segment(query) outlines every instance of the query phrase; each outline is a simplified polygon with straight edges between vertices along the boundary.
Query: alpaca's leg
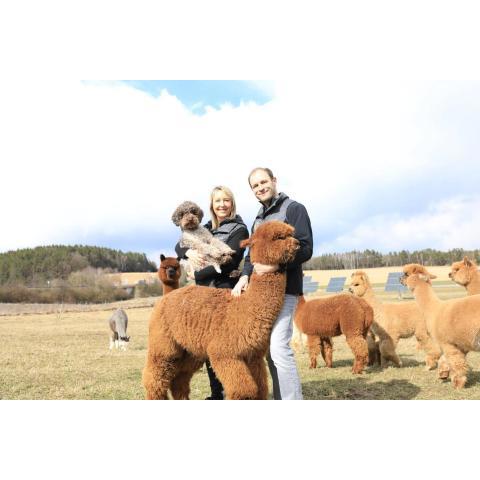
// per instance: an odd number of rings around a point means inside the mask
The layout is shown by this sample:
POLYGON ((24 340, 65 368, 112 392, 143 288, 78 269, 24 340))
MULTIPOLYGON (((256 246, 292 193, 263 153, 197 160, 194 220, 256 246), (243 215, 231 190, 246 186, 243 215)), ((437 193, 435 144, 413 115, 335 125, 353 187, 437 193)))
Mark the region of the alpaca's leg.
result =
POLYGON ((172 398, 176 400, 185 400, 189 399, 190 389, 190 382, 193 375, 202 365, 202 363, 190 355, 185 354, 181 361, 181 366, 178 372, 172 380, 171 383, 171 388, 172 398))
POLYGON ((320 343, 321 353, 324 360, 327 368, 332 368, 333 366, 333 347, 331 339, 328 337, 323 337, 320 339, 320 343))
POLYGON ((171 382, 176 373, 175 359, 168 359, 148 354, 147 357, 147 361, 143 371, 142 380, 146 393, 146 399, 151 400, 164 400, 168 399, 167 391, 170 388, 171 382))
POLYGON ((320 337, 315 335, 307 335, 307 344, 309 352, 310 362, 310 368, 313 369, 317 367, 317 357, 321 351, 321 345, 320 347, 321 342, 320 337))
POLYGON ((415 334, 418 343, 417 344, 421 350, 424 350, 426 354, 425 358, 426 368, 428 370, 432 370, 437 367, 437 363, 441 355, 441 351, 438 345, 431 338, 428 334, 425 327, 423 325, 416 328, 415 334))
POLYGON ((466 385, 468 366, 466 360, 466 353, 462 351, 455 346, 450 344, 443 344, 442 349, 445 355, 447 361, 451 367, 452 379, 453 386, 458 389, 462 388, 466 385))
POLYGON ((240 359, 215 357, 217 356, 209 354, 210 362, 217 376, 223 385, 226 398, 231 400, 240 399, 253 399, 257 398, 259 394, 257 385, 249 369, 244 361, 240 359))
POLYGON ((438 378, 443 380, 447 380, 449 378, 450 372, 450 366, 444 354, 442 354, 438 362, 438 378))
POLYGON ((366 341, 363 337, 359 335, 360 336, 350 336, 346 337, 346 340, 351 349, 353 353, 355 358, 352 370, 354 374, 358 374, 362 373, 365 366, 368 362, 368 346, 366 341))
POLYGON ((388 361, 392 361, 397 367, 401 367, 402 363, 400 359, 396 353, 395 349, 398 342, 398 338, 387 337, 381 339, 379 345, 380 352, 381 356, 381 364, 382 368, 386 366, 388 361))
POLYGON ((246 363, 254 380, 257 385, 257 389, 258 393, 255 399, 262 400, 266 400, 268 395, 268 381, 266 365, 265 361, 264 356, 259 356, 246 363))
POLYGON ((376 364, 380 364, 381 358, 379 346, 379 342, 376 339, 374 334, 370 330, 366 337, 367 344, 368 348, 368 366, 372 366, 376 364))

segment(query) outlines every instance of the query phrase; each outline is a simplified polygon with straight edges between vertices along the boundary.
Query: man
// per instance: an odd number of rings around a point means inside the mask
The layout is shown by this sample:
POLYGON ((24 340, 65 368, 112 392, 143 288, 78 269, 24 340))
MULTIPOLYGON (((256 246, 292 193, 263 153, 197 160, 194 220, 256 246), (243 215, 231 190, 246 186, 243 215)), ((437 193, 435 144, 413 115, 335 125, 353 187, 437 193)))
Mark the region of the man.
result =
MULTIPOLYGON (((273 393, 274 399, 302 399, 301 385, 293 352, 290 346, 293 328, 293 318, 299 295, 303 294, 303 279, 302 264, 311 258, 313 250, 313 242, 311 224, 307 211, 303 205, 292 200, 283 193, 277 193, 277 180, 269 168, 256 168, 250 174, 248 178, 251 189, 262 205, 258 213, 252 228, 252 233, 261 223, 271 220, 279 220, 289 224, 295 228, 295 237, 300 243, 300 247, 293 262, 286 265, 287 281, 284 304, 282 309, 273 327, 270 342, 270 351, 267 359, 273 382, 273 393)), ((280 265, 270 266, 250 263, 250 255, 247 254, 242 275, 232 291, 232 296, 238 296, 248 288, 249 278, 254 269, 257 274, 273 272, 279 269, 280 265)))

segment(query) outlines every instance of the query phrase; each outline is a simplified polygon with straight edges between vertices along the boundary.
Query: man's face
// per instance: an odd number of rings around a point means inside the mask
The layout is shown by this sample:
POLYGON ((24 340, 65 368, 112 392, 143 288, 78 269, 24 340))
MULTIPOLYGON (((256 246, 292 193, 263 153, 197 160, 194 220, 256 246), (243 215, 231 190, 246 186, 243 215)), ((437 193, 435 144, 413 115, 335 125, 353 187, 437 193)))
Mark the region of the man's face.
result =
POLYGON ((268 173, 263 170, 257 170, 251 175, 250 180, 250 185, 253 192, 258 200, 263 203, 268 203, 277 195, 276 184, 276 178, 271 179, 268 174, 268 173))

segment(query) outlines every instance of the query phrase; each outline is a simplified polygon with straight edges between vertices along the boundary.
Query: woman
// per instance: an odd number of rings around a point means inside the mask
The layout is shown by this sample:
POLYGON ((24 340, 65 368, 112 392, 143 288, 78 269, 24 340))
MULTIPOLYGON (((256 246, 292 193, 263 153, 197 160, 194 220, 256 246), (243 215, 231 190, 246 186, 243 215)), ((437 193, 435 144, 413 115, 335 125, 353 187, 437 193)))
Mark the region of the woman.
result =
MULTIPOLYGON (((217 186, 211 191, 210 203, 211 220, 204 225, 216 238, 226 243, 231 249, 235 251, 230 262, 221 266, 221 273, 217 272, 213 266, 208 266, 194 273, 194 280, 197 285, 219 288, 233 288, 238 278, 235 274, 243 257, 244 249, 240 247, 240 242, 249 236, 248 229, 240 216, 236 214, 236 207, 233 193, 226 186, 217 186)), ((223 400, 223 386, 216 376, 207 358, 206 365, 210 383, 211 395, 205 399, 213 400, 223 400)), ((191 249, 181 248, 178 242, 175 248, 178 258, 191 258, 195 256, 201 260, 203 256, 191 249)))

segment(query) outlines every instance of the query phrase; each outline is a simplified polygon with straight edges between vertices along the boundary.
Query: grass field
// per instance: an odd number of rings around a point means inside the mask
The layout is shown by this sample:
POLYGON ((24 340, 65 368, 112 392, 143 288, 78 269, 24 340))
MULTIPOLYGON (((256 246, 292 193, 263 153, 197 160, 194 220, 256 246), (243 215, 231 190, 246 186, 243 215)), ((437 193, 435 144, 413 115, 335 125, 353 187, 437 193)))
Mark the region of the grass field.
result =
MULTIPOLYGON (((3 339, 0 355, 0 398, 5 399, 142 399, 144 395, 141 379, 141 372, 145 361, 147 340, 148 319, 151 312, 150 308, 132 308, 128 310, 129 322, 130 348, 127 352, 109 351, 107 320, 112 311, 54 313, 50 314, 5 316, 0 316, 0 329, 3 339)), ((480 399, 480 353, 469 353, 468 360, 472 368, 467 386, 463 391, 455 391, 449 382, 444 383, 436 379, 436 371, 428 372, 424 370, 423 354, 415 348, 415 339, 400 340, 398 351, 405 365, 402 369, 390 367, 382 371, 378 368, 370 368, 361 376, 351 375, 352 355, 342 336, 334 339, 334 369, 327 369, 322 366, 314 370, 308 368, 308 354, 298 353, 297 358, 305 399, 480 399)), ((209 392, 207 375, 204 370, 195 375, 192 382, 191 399, 203 399, 209 392)))

